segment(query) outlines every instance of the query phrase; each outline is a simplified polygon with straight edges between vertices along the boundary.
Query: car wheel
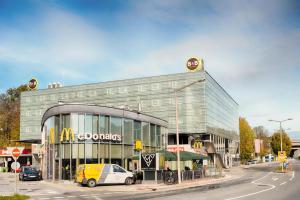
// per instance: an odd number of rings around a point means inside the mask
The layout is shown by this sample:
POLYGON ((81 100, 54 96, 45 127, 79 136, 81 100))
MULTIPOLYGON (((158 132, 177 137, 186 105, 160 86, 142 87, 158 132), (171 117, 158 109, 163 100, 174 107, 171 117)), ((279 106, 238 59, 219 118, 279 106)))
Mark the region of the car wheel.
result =
POLYGON ((96 186, 96 182, 95 179, 89 179, 87 183, 87 186, 90 187, 95 187, 96 186))
POLYGON ((130 177, 126 178, 125 183, 127 185, 131 185, 133 181, 132 182, 132 178, 128 178, 130 177))

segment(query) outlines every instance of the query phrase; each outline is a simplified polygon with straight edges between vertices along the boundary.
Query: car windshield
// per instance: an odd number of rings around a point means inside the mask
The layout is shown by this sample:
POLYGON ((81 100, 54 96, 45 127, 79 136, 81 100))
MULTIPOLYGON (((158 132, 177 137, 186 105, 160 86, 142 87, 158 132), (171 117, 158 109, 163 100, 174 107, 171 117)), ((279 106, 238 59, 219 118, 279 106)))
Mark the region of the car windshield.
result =
POLYGON ((26 167, 28 168, 24 168, 24 172, 28 173, 33 172, 37 172, 37 170, 38 169, 34 168, 29 167, 31 168, 26 167))

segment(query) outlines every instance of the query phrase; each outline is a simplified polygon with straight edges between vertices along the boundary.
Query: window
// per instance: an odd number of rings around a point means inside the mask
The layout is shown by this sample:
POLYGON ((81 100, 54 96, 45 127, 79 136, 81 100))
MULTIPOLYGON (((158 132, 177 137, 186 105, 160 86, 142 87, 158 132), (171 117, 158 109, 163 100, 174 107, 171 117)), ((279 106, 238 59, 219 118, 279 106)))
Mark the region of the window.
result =
POLYGON ((141 140, 141 122, 137 121, 134 121, 134 141, 139 140, 141 140))
POLYGON ((152 99, 152 106, 159 106, 160 102, 158 99, 154 99, 153 101, 152 99))
POLYGON ((26 127, 26 131, 27 133, 31 132, 31 128, 30 127, 26 127))
POLYGON ((117 165, 113 165, 113 172, 117 172, 124 173, 127 172, 122 168, 117 165))
POLYGON ((144 123, 142 123, 143 131, 143 144, 146 146, 150 146, 150 142, 149 131, 149 123, 142 122, 144 123))
POLYGON ((151 85, 151 89, 154 90, 158 90, 159 88, 159 83, 154 83, 152 84, 151 85))
POLYGON ((118 88, 120 94, 123 94, 128 92, 127 87, 122 87, 118 88))
POLYGON ((100 116, 100 133, 103 134, 109 133, 109 117, 107 116, 100 116))
POLYGON ((113 89, 111 88, 107 88, 106 91, 107 96, 108 95, 112 95, 113 93, 113 89))
POLYGON ((121 118, 115 117, 111 117, 111 134, 115 134, 119 135, 123 134, 121 133, 122 129, 122 122, 121 118))
POLYGON ((128 119, 124 119, 124 135, 123 139, 124 144, 133 144, 133 133, 132 135, 133 131, 132 129, 133 125, 133 121, 128 119))
POLYGON ((150 140, 151 144, 149 145, 154 146, 155 146, 155 141, 156 133, 156 129, 154 124, 151 124, 150 127, 150 140))
POLYGON ((139 85, 138 87, 138 91, 141 92, 145 92, 146 90, 146 85, 139 85))

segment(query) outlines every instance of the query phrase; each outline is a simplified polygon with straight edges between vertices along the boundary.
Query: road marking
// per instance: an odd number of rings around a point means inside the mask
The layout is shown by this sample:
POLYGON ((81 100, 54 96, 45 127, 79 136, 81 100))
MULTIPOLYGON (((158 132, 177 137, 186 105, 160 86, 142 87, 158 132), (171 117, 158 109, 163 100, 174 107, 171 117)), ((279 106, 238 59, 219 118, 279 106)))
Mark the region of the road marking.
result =
POLYGON ((84 194, 82 195, 78 195, 82 197, 88 196, 90 195, 84 194))
POLYGON ((287 183, 288 182, 284 182, 279 185, 283 185, 287 183))
POLYGON ((69 198, 73 198, 77 196, 75 196, 66 196, 69 198))
POLYGON ((56 199, 63 199, 65 197, 53 197, 56 199))
POLYGON ((294 179, 295 175, 295 171, 293 171, 292 176, 289 180, 292 181, 294 179))
POLYGON ((251 182, 252 183, 256 184, 256 182, 264 178, 273 173, 274 172, 270 172, 268 173, 264 176, 256 180, 251 182))
POLYGON ((46 200, 51 198, 39 198, 42 200, 46 200))
POLYGON ((277 181, 279 179, 277 177, 273 177, 272 179, 273 181, 277 181))
MULTIPOLYGON (((262 184, 265 186, 269 186, 270 188, 262 190, 257 192, 251 193, 245 195, 229 198, 224 200, 231 200, 238 199, 254 195, 264 192, 274 189, 277 186, 268 184, 262 184)), ((262 183, 256 183, 260 180, 264 178, 273 173, 274 172, 270 172, 268 173, 264 176, 256 180, 251 182, 252 183, 256 185, 257 185, 262 183)))

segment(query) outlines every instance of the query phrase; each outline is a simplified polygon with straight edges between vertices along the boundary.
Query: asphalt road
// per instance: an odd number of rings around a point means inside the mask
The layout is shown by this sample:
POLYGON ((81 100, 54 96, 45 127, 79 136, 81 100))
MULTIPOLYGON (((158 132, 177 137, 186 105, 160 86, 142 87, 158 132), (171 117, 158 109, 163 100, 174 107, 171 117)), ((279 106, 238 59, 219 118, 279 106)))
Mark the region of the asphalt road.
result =
MULTIPOLYGON (((300 161, 290 161, 294 168, 294 171, 287 173, 276 173, 275 168, 279 165, 275 164, 267 166, 257 166, 247 169, 245 175, 238 179, 228 181, 223 183, 178 190, 165 192, 136 193, 132 194, 128 193, 116 192, 83 191, 79 192, 79 191, 64 192, 63 188, 59 190, 50 187, 39 189, 40 195, 34 196, 30 199, 40 200, 61 199, 84 199, 107 200, 136 200, 140 199, 163 200, 199 200, 233 200, 237 199, 248 200, 253 200, 257 199, 262 200, 300 200, 300 161)), ((34 182, 33 184, 38 184, 38 182, 34 182)))

